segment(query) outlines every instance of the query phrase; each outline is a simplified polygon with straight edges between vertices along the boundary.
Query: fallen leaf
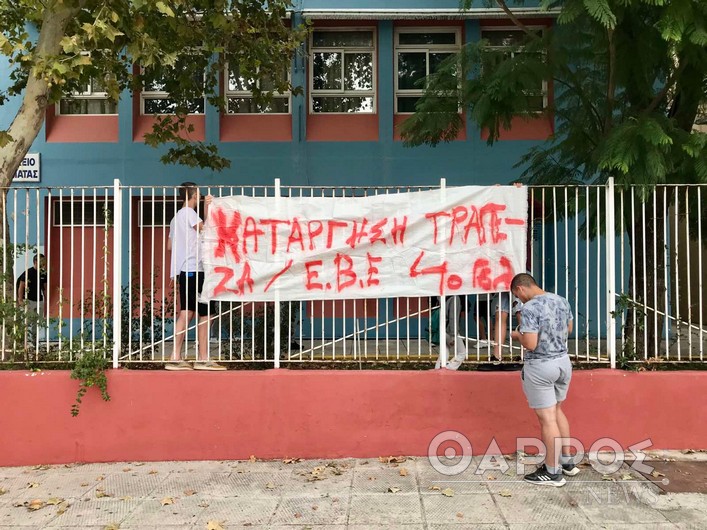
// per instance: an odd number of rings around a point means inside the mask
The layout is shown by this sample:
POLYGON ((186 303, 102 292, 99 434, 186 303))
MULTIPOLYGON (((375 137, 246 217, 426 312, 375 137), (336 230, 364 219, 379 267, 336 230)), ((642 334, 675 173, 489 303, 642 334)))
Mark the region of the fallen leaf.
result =
POLYGON ((695 453, 695 450, 691 449, 687 449, 682 451, 683 454, 691 454, 695 453))
POLYGON ((272 490, 276 488, 275 484, 271 482, 270 482, 266 484, 266 489, 272 490))
POLYGON ((464 516, 464 514, 460 512, 457 512, 456 515, 457 518, 463 518, 464 516))
POLYGON ((27 484, 27 489, 29 489, 39 487, 40 484, 35 482, 31 482, 27 484))
POLYGON ((577 507, 578 506, 578 502, 574 499, 570 499, 569 501, 569 505, 573 507, 577 507))
POLYGON ((147 473, 151 475, 157 474, 159 473, 158 470, 154 469, 152 469, 147 473))
POLYGON ((66 511, 70 505, 68 502, 64 501, 65 502, 60 503, 57 508, 57 515, 61 515, 66 512, 66 511))
POLYGON ((102 481, 106 478, 105 477, 104 475, 101 475, 99 476, 94 480, 98 481, 102 481))
POLYGON ((46 503, 48 505, 58 505, 63 502, 66 499, 54 497, 47 500, 46 503))
POLYGON ((166 497, 161 500, 161 504, 162 506, 175 504, 174 503, 174 499, 171 497, 166 497))
POLYGON ((21 502, 15 502, 14 504, 13 502, 13 507, 24 507, 25 505, 25 503, 21 502))
POLYGON ((387 490, 388 493, 396 493, 400 491, 400 488, 396 487, 389 487, 387 490))
POLYGON ((123 501, 127 501, 132 500, 132 497, 130 496, 124 496, 119 499, 119 500, 123 501))
POLYGON ((284 465, 285 464, 292 464, 300 462, 303 459, 299 458, 287 458, 283 460, 284 465))
POLYGON ((9 490, 3 487, 0 487, 0 495, 4 495, 4 494, 8 493, 9 490))
POLYGON ((499 492, 499 494, 500 496, 505 497, 511 497, 512 495, 512 494, 509 489, 504 489, 499 492))
POLYGON ((224 530, 224 528, 220 522, 213 520, 207 522, 207 527, 206 525, 207 530, 224 530))
POLYGON ((34 511, 38 510, 42 508, 46 505, 45 502, 40 499, 34 499, 27 504, 27 508, 32 511, 34 511))
POLYGON ((137 466, 140 467, 138 466, 143 466, 146 464, 143 462, 136 462, 131 465, 137 466))
POLYGON ((250 462, 253 463, 257 462, 257 459, 255 455, 251 455, 249 459, 250 462))
POLYGON ((491 475, 490 474, 487 478, 487 480, 497 480, 497 478, 495 476, 491 475))
POLYGON ((45 464, 41 464, 43 465, 37 465, 32 468, 32 470, 46 470, 50 469, 50 466, 45 464))
POLYGON ((125 467, 121 470, 124 472, 128 472, 131 471, 131 468, 129 467, 125 467))
POLYGON ((192 496, 196 494, 197 492, 194 490, 186 490, 183 492, 185 496, 192 496))
POLYGON ((97 489, 95 493, 96 498, 102 498, 109 497, 113 497, 113 494, 108 493, 102 490, 97 489))
POLYGON ((625 473, 621 475, 621 479, 624 480, 631 480, 634 478, 631 474, 625 473))
POLYGON ((399 471, 400 476, 404 476, 403 477, 408 475, 408 472, 406 468, 402 467, 399 471))
POLYGON ((428 488, 428 490, 434 490, 439 491, 442 489, 438 486, 434 485, 428 488))
POLYGON ((450 488, 446 488, 446 489, 441 491, 442 494, 447 497, 453 497, 454 495, 454 490, 450 488))
POLYGON ((655 478, 662 477, 663 477, 666 475, 656 470, 653 471, 649 474, 655 478))
POLYGON ((83 482, 85 483, 81 483, 80 486, 82 487, 86 487, 90 485, 88 482, 83 482))
POLYGON ((302 514, 298 512, 294 514, 294 517, 297 518, 301 518, 302 516, 302 514))
POLYGON ((120 528, 120 524, 118 523, 111 523, 104 528, 104 530, 119 530, 120 528))
POLYGON ((198 507, 205 508, 209 507, 209 503, 206 501, 201 501, 198 505, 198 507))
POLYGON ((612 476, 608 475, 603 475, 602 478, 602 480, 607 481, 615 481, 615 480, 612 476))
POLYGON ((390 456, 388 457, 379 457, 379 461, 382 463, 391 464, 399 464, 405 462, 408 458, 404 456, 390 456))

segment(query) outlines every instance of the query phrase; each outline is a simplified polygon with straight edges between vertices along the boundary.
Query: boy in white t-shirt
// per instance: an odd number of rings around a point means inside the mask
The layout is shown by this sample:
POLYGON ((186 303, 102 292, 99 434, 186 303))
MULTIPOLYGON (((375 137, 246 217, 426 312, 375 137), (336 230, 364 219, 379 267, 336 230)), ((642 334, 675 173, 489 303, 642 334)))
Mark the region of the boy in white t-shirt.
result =
MULTIPOLYGON (((191 370, 192 366, 181 358, 181 350, 188 325, 198 312, 197 336, 198 340, 198 360, 193 368, 203 370, 225 370, 225 367, 209 360, 209 315, 215 316, 216 312, 213 304, 205 304, 198 301, 204 282, 204 271, 198 251, 198 236, 203 227, 203 222, 196 211, 200 197, 199 190, 195 183, 186 182, 180 185, 180 201, 182 206, 170 223, 169 238, 166 246, 171 252, 171 262, 170 275, 172 279, 177 278, 179 291, 180 312, 175 322, 174 340, 172 357, 165 367, 168 370, 191 370)), ((208 194, 205 198, 205 212, 214 198, 208 194)))

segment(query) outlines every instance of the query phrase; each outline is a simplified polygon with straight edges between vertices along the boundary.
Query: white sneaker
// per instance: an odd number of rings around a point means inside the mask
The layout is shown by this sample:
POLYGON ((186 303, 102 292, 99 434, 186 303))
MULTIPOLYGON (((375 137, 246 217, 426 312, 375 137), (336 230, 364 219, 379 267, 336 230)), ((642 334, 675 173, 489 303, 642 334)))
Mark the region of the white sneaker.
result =
MULTIPOLYGON (((447 363, 446 368, 450 370, 458 370, 458 369, 467 357, 468 352, 467 347, 462 337, 458 336, 456 341, 455 351, 455 355, 453 359, 447 363)), ((450 350, 454 344, 450 343, 448 346, 450 350)))

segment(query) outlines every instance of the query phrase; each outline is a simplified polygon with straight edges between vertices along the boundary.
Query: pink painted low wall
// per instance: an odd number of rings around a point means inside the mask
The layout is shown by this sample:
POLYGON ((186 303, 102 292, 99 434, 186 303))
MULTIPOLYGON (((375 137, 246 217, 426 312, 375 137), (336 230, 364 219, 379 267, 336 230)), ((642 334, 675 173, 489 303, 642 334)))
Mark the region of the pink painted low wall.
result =
MULTIPOLYGON (((69 416, 78 382, 70 380, 67 370, 39 373, 0 371, 0 414, 2 419, 0 465, 108 461, 194 460, 299 457, 305 458, 372 457, 383 455, 424 455, 432 438, 444 430, 456 430, 466 435, 479 455, 494 437, 504 453, 516 450, 516 437, 539 435, 534 413, 526 407, 518 372, 498 373, 429 371, 283 371, 171 372, 115 370, 109 372, 110 403, 102 402, 96 389, 89 390, 77 419, 69 416)), ((650 437, 654 448, 707 448, 707 372, 667 372, 627 373, 620 370, 575 371, 565 408, 575 435, 588 447, 597 439, 610 436, 626 447, 650 437)))

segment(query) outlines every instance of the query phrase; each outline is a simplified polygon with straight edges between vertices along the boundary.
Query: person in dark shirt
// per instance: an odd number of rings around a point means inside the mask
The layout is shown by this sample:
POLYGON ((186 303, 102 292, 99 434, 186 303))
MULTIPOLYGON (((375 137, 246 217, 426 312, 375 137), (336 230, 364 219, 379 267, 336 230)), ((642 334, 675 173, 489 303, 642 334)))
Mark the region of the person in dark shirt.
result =
MULTIPOLYGON (((39 316, 40 322, 44 312, 44 303, 46 299, 46 288, 47 284, 46 265, 46 260, 44 254, 38 254, 34 258, 32 267, 24 272, 18 277, 17 284, 17 301, 18 305, 22 305, 26 304, 27 313, 33 313, 39 316)), ((44 326, 40 327, 40 335, 37 334, 36 325, 36 319, 28 319, 27 329, 28 333, 32 339, 42 339, 41 334, 44 326)))

